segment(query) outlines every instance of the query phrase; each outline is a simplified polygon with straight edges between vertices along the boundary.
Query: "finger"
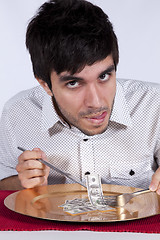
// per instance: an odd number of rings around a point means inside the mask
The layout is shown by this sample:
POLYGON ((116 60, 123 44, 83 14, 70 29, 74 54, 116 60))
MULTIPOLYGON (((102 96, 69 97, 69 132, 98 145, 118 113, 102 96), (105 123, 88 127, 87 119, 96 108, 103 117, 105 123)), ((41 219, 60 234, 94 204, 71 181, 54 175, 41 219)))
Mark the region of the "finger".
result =
POLYGON ((159 183, 159 181, 156 181, 155 179, 151 181, 149 188, 151 191, 156 191, 158 187, 159 183))
POLYGON ((25 179, 21 181, 22 186, 25 188, 33 188, 34 187, 43 185, 43 184, 45 180, 45 178, 43 177, 37 177, 35 178, 25 179))
POLYGON ((159 196, 160 194, 160 183, 156 192, 159 196))
POLYGON ((34 151, 38 152, 42 154, 44 152, 39 148, 33 148, 32 151, 34 151))
POLYGON ((20 180, 33 178, 38 177, 46 176, 45 175, 45 171, 37 169, 32 169, 34 170, 26 170, 22 172, 19 173, 19 176, 20 180))
POLYGON ((45 153, 43 152, 41 152, 42 158, 44 160, 48 162, 48 159, 45 153))
MULTIPOLYGON (((48 161, 48 159, 46 155, 43 151, 39 150, 41 151, 42 159, 46 161, 47 163, 48 161)), ((44 168, 42 169, 46 170, 46 171, 49 175, 50 167, 46 165, 43 163, 42 163, 44 168)))
POLYGON ((26 170, 35 169, 45 169, 44 163, 43 165, 40 161, 36 160, 26 160, 26 161, 18 163, 16 167, 17 172, 21 172, 26 170))
POLYGON ((36 159, 38 159, 42 157, 42 152, 40 151, 32 151, 26 150, 28 151, 24 151, 18 158, 19 163, 21 163, 27 160, 36 159))
POLYGON ((41 151, 41 149, 39 148, 33 148, 32 151, 41 151))
POLYGON ((153 174, 151 183, 149 187, 149 188, 151 191, 155 191, 159 189, 158 188, 160 181, 160 168, 158 168, 156 172, 153 174))
MULTIPOLYGON (((41 153, 41 159, 46 160, 44 161, 48 162, 48 159, 46 155, 42 150, 38 148, 35 148, 32 150, 36 151, 40 151, 41 153)), ((47 169, 46 170, 48 173, 50 171, 50 167, 49 167, 43 163, 42 162, 43 166, 43 169, 47 169)))

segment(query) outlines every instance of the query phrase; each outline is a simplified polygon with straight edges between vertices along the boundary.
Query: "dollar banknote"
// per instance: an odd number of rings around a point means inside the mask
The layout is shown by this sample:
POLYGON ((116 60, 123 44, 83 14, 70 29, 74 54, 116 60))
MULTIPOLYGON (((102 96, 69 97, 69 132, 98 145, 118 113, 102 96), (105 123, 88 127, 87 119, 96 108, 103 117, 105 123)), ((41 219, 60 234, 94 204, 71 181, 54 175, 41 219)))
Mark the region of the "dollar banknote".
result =
POLYGON ((88 195, 88 198, 79 199, 67 200, 66 200, 64 204, 63 204, 58 207, 62 207, 64 212, 65 212, 72 215, 83 214, 87 212, 98 211, 96 210, 103 211, 110 211, 114 209, 110 206, 109 205, 108 198, 106 199, 103 194, 100 175, 96 174, 87 174, 86 177, 86 183, 88 195))
POLYGON ((87 175, 86 176, 86 182, 88 194, 89 199, 92 205, 98 208, 102 208, 106 206, 103 195, 102 187, 101 183, 101 179, 99 175, 97 174, 89 174, 87 175))

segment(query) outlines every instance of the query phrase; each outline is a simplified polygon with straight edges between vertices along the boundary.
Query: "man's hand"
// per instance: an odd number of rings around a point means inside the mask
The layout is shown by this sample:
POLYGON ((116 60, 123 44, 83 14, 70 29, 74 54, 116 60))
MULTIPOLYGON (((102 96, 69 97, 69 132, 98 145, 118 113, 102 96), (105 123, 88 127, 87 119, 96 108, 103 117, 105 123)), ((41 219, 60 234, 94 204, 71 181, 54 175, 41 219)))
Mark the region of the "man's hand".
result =
POLYGON ((160 167, 159 167, 154 174, 153 174, 151 183, 149 187, 150 190, 152 191, 156 191, 159 196, 160 194, 160 167))
POLYGON ((28 151, 25 151, 20 155, 18 159, 18 163, 16 167, 17 173, 18 171, 18 176, 22 186, 25 188, 32 188, 36 186, 47 185, 47 181, 49 174, 49 170, 51 169, 47 166, 41 163, 40 161, 36 160, 37 159, 41 158, 45 160, 46 161, 48 161, 46 156, 44 152, 42 152, 39 148, 35 148, 31 151, 27 150, 28 151))

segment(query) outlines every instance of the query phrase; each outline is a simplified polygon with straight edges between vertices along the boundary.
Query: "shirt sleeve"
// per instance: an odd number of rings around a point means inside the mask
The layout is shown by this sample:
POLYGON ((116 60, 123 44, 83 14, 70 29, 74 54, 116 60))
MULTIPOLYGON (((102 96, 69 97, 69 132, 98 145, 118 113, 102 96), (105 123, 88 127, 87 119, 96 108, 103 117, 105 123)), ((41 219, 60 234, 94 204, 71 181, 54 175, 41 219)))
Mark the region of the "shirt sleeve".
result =
POLYGON ((14 121, 12 121, 10 120, 15 118, 9 115, 10 110, 5 106, 3 110, 2 115, 0 121, 0 180, 15 175, 17 175, 16 167, 17 163, 17 152, 16 136, 14 126, 14 121))
POLYGON ((155 157, 158 167, 160 167, 160 132, 156 143, 156 144, 154 157, 155 157))

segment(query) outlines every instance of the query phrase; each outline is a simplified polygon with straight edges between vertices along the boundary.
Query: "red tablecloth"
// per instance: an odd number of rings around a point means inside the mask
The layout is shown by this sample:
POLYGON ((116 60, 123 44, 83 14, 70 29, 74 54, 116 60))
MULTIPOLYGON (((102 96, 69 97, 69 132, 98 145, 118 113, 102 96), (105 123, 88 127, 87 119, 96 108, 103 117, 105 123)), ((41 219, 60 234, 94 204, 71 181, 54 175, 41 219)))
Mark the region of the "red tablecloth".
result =
POLYGON ((130 232, 153 233, 160 233, 160 215, 158 215, 142 219, 131 221, 122 222, 108 223, 77 223, 52 221, 48 220, 39 219, 27 216, 22 215, 14 212, 8 209, 4 206, 4 201, 5 197, 12 193, 14 191, 0 191, 0 230, 3 231, 13 230, 16 231, 29 231, 52 230, 72 231, 81 230, 99 231, 104 232, 130 232))

